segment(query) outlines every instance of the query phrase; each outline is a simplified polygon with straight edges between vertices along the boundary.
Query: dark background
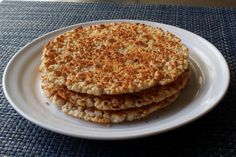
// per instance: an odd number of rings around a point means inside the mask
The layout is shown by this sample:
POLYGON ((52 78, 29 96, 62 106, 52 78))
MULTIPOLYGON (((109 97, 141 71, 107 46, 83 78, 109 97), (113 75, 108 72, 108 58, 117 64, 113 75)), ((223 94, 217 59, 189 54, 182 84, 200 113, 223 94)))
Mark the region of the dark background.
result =
MULTIPOLYGON (((106 2, 119 3, 117 4, 123 3, 142 4, 146 3, 151 4, 159 4, 176 5, 180 5, 197 6, 203 6, 220 7, 236 7, 236 0, 16 0, 19 1, 49 1, 54 2, 52 1, 63 2, 106 2)), ((9 1, 13 1, 11 0, 6 0, 9 1)))

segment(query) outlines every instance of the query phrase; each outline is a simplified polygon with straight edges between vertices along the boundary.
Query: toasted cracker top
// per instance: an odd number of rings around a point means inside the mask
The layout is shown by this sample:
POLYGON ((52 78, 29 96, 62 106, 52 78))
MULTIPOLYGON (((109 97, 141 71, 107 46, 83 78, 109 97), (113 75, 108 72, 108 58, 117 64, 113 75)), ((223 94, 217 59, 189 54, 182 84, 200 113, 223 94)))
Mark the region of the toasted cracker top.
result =
POLYGON ((66 85, 68 89, 78 92, 96 95, 101 95, 105 94, 109 95, 129 93, 137 92, 154 86, 158 84, 164 85, 172 82, 178 78, 188 67, 188 48, 183 44, 179 38, 172 34, 161 29, 142 24, 122 23, 112 23, 108 24, 93 25, 86 27, 81 27, 65 33, 59 36, 44 47, 42 61, 42 65, 50 79, 54 81, 54 83, 61 85, 66 85))

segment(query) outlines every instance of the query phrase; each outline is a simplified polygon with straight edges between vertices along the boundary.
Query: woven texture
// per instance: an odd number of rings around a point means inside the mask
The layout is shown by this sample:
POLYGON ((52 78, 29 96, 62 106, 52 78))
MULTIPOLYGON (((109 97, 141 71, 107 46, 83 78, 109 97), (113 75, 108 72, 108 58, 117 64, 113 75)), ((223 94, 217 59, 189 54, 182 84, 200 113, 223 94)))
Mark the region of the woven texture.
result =
POLYGON ((99 3, 59 3, 37 2, 9 2, 3 1, 0 5, 0 88, 0 156, 92 156, 96 157, 105 156, 200 156, 227 156, 231 157, 236 156, 236 109, 235 105, 236 101, 236 9, 212 8, 204 8, 156 5, 131 5, 99 3), (26 120, 15 111, 10 105, 4 96, 2 89, 2 76, 6 65, 12 56, 23 46, 37 37, 43 34, 62 27, 82 22, 102 19, 137 19, 154 21, 174 25, 186 29, 199 35, 205 38, 214 44, 222 53, 226 59, 230 67, 231 75, 231 83, 227 94, 217 107, 208 114, 196 121, 188 125, 173 131, 163 134, 140 139, 121 141, 95 141, 69 137, 54 133, 41 128, 26 120))

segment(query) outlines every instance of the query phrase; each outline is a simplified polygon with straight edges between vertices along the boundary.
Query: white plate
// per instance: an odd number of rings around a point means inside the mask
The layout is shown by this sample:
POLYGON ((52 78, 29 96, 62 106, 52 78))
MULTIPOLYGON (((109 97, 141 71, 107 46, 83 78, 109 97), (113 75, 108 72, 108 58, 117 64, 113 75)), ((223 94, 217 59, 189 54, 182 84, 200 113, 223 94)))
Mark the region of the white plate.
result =
POLYGON ((140 137, 159 133, 181 126, 198 118, 211 109, 219 102, 224 95, 229 85, 229 71, 228 66, 224 58, 218 50, 210 43, 201 37, 188 31, 172 26, 153 22, 129 20, 105 20, 78 24, 54 31, 36 39, 21 49, 9 62, 5 70, 3 78, 3 87, 6 97, 15 110, 27 119, 35 124, 52 131, 63 134, 78 137, 94 139, 123 139, 140 137), (64 114, 51 104, 47 105, 46 100, 40 88, 38 67, 40 62, 41 52, 42 46, 58 35, 64 32, 79 26, 84 26, 101 23, 114 22, 120 22, 120 21, 144 23, 156 27, 160 27, 173 33, 180 37, 190 50, 191 64, 191 76, 186 88, 175 103, 168 107, 155 113, 147 119, 139 121, 133 123, 129 123, 107 126, 95 124, 81 120, 75 119, 64 114))

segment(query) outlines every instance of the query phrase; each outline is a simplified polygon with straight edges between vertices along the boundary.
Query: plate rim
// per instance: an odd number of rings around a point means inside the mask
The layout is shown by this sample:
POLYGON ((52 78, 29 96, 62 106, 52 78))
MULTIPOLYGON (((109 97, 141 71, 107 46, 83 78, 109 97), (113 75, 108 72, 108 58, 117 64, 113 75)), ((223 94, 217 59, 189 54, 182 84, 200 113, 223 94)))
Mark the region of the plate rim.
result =
POLYGON ((111 20, 99 20, 79 23, 60 28, 49 32, 44 34, 40 36, 28 43, 17 51, 9 61, 4 71, 2 80, 3 90, 4 93, 6 98, 10 104, 19 114, 32 123, 37 125, 47 130, 48 130, 61 134, 76 137, 89 139, 106 140, 115 140, 128 139, 139 138, 156 134, 158 134, 172 130, 188 124, 208 113, 210 111, 221 101, 227 92, 230 82, 230 72, 229 67, 226 60, 221 52, 210 42, 204 38, 194 33, 179 27, 167 24, 151 21, 141 20, 119 19, 113 19, 111 20), (227 81, 225 84, 224 88, 221 92, 220 96, 213 102, 211 104, 208 108, 204 110, 199 114, 198 114, 191 118, 171 126, 172 127, 165 128, 159 131, 152 130, 148 132, 143 133, 129 134, 121 136, 111 136, 113 137, 105 136, 100 136, 95 134, 91 136, 91 134, 89 135, 80 135, 72 133, 67 132, 67 131, 56 128, 46 124, 42 124, 38 119, 31 117, 23 112, 15 103, 11 98, 7 88, 7 74, 9 71, 10 66, 14 65, 14 60, 20 55, 24 52, 24 50, 31 46, 31 44, 39 40, 41 40, 54 33, 60 32, 64 30, 65 31, 69 31, 66 29, 72 29, 77 26, 84 25, 94 24, 99 23, 106 23, 108 22, 131 22, 151 24, 156 24, 176 29, 180 29, 180 30, 185 32, 190 33, 196 37, 200 37, 203 41, 207 43, 216 50, 221 60, 224 65, 224 70, 225 68, 226 75, 224 75, 227 81))

